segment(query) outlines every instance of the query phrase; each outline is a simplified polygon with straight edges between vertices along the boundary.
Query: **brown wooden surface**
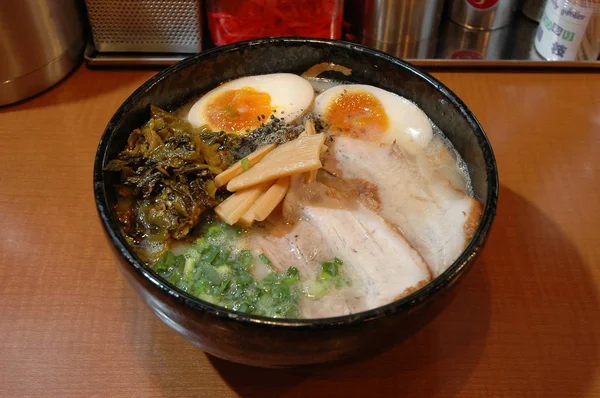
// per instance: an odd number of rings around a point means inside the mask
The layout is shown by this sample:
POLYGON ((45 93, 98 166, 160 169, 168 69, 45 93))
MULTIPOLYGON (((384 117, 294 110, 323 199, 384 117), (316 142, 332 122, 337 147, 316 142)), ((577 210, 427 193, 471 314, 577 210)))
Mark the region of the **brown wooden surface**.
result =
POLYGON ((438 72, 434 73, 470 106, 490 136, 499 166, 501 189, 497 218, 483 256, 462 285, 461 292, 442 315, 401 346, 366 362, 311 372, 254 369, 211 358, 176 335, 149 312, 120 276, 97 216, 92 193, 92 165, 97 144, 108 119, 127 96, 155 72, 151 71, 89 71, 84 65, 57 87, 25 103, 0 110, 0 396, 273 396, 306 397, 402 396, 526 397, 600 396, 600 215, 600 76, 595 73, 438 72))

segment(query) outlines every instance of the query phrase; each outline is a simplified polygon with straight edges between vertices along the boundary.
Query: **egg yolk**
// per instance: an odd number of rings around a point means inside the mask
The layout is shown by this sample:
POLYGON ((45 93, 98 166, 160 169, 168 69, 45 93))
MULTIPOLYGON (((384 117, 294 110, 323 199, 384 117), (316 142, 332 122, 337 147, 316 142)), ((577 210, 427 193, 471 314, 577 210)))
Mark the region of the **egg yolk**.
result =
POLYGON ((271 96, 267 93, 258 91, 251 87, 243 87, 239 89, 225 91, 214 96, 207 104, 205 110, 205 115, 207 120, 213 129, 221 130, 227 133, 240 133, 246 130, 252 130, 258 127, 268 118, 272 111, 271 106, 271 96))
POLYGON ((380 101, 373 95, 364 91, 346 91, 329 101, 325 117, 332 130, 340 134, 347 135, 357 138, 369 140, 376 140, 388 129, 389 123, 388 117, 380 101))

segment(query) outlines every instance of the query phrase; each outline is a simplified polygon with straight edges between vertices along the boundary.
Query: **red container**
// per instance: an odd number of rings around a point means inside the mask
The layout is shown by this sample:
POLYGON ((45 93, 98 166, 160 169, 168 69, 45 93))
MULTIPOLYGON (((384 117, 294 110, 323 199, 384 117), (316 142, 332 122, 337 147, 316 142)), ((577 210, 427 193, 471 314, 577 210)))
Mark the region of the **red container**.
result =
POLYGON ((343 0, 208 0, 206 3, 208 22, 212 39, 215 45, 222 45, 249 39, 277 36, 301 36, 336 39, 341 39, 343 10, 343 0))

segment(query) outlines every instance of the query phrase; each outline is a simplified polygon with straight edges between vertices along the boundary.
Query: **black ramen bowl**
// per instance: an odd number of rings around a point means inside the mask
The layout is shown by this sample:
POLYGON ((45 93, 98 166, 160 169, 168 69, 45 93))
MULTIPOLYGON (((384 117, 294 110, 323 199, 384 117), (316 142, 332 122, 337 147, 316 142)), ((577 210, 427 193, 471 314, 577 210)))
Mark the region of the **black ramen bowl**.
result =
POLYGON ((130 284, 153 312, 165 323, 188 340, 210 354, 231 361, 265 367, 288 367, 354 360, 380 353, 416 331, 445 307, 457 290, 455 285, 471 267, 484 245, 495 215, 498 193, 497 169, 491 146, 481 126, 466 105, 443 84, 431 76, 407 63, 382 53, 351 43, 301 38, 273 38, 239 43, 210 50, 186 59, 164 70, 146 82, 121 105, 108 124, 100 142, 95 160, 94 177, 95 198, 100 217, 119 260, 121 270, 130 284), (379 308, 350 315, 324 319, 273 319, 227 310, 196 298, 170 285, 144 264, 128 246, 120 231, 113 209, 115 202, 114 186, 119 178, 118 173, 103 172, 103 166, 123 149, 130 132, 148 120, 150 103, 171 111, 225 81, 243 76, 281 72, 301 73, 321 62, 332 62, 352 69, 348 82, 372 85, 394 92, 415 102, 448 137, 468 165, 476 197, 484 206, 483 217, 473 238, 459 258, 440 276, 424 287, 406 297, 379 308))

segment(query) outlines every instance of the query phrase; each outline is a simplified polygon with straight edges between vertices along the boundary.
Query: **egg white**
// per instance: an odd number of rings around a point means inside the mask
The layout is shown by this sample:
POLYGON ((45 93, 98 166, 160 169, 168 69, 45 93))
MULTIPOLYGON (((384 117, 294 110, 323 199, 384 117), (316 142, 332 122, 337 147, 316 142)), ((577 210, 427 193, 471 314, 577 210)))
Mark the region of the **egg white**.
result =
POLYGON ((379 100, 389 120, 389 128, 379 137, 377 141, 385 144, 391 144, 395 141, 399 145, 411 152, 419 148, 423 148, 427 146, 433 137, 432 127, 426 114, 417 106, 406 98, 385 90, 373 86, 365 85, 338 85, 327 90, 317 96, 315 100, 314 110, 315 114, 327 123, 326 115, 329 104, 339 96, 347 92, 366 92, 372 95, 379 100))
MULTIPOLYGON (((276 111, 276 117, 284 119, 288 124, 294 121, 308 111, 312 104, 314 97, 314 91, 310 82, 299 76, 287 73, 272 74, 251 76, 244 77, 227 82, 212 90, 203 96, 190 108, 187 119, 190 123, 196 127, 207 125, 212 129, 216 129, 208 121, 205 115, 205 107, 215 96, 223 92, 230 90, 240 89, 244 87, 251 87, 257 91, 269 94, 271 101, 271 109, 276 111)), ((264 115, 268 118, 271 115, 264 115)))

